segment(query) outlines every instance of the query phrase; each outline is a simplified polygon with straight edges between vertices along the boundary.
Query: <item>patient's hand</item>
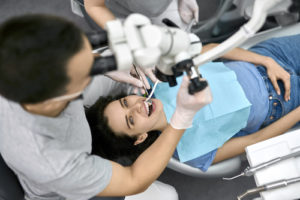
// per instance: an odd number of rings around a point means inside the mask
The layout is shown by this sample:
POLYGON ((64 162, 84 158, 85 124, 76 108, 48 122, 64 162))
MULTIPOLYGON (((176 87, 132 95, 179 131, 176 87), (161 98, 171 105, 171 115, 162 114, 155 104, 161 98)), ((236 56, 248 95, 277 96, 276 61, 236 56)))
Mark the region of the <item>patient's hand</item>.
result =
POLYGON ((278 95, 280 95, 281 92, 277 81, 279 80, 283 81, 284 87, 285 88, 284 95, 285 101, 291 100, 290 99, 290 86, 291 88, 290 81, 290 74, 274 60, 272 58, 268 57, 266 57, 264 64, 265 68, 266 66, 268 76, 274 87, 278 95))
MULTIPOLYGON (((283 81, 285 90, 285 92, 284 97, 287 102, 290 98, 290 77, 289 73, 284 70, 277 62, 270 57, 264 56, 241 48, 235 48, 224 55, 223 58, 229 59, 232 60, 239 60, 252 63, 256 65, 261 65, 265 67, 266 67, 268 75, 277 93, 280 94, 281 92, 277 82, 279 80, 283 81)), ((202 48, 205 49, 203 50, 207 51, 216 46, 216 44, 211 44, 202 48)))

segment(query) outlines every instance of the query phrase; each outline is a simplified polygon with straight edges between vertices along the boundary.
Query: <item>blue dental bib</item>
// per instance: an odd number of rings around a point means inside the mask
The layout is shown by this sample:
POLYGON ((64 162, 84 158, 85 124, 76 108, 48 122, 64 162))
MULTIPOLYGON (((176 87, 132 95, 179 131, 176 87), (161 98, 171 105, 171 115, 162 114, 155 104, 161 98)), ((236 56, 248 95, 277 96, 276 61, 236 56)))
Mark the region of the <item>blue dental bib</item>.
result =
MULTIPOLYGON (((177 147, 178 156, 181 162, 185 162, 196 158, 222 146, 225 142, 247 125, 247 122, 250 112, 251 103, 247 99, 243 90, 237 79, 235 72, 226 67, 223 63, 210 62, 200 67, 200 71, 203 77, 207 79, 213 95, 213 100, 211 104, 207 105, 197 112, 193 120, 193 126, 186 130, 177 147)), ((164 111, 169 122, 175 110, 176 104, 176 96, 182 80, 182 77, 177 77, 177 86, 173 87, 169 87, 168 83, 159 83, 156 88, 155 93, 156 98, 162 101, 164 107, 164 111)))

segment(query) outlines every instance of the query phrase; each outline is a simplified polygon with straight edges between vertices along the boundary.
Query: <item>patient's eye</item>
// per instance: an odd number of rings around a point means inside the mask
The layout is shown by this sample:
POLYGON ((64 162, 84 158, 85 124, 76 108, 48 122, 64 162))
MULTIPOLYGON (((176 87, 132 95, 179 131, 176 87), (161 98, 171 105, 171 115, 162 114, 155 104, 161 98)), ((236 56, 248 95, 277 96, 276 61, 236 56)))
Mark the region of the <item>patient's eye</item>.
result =
POLYGON ((134 121, 132 116, 129 116, 129 121, 131 125, 134 125, 134 121))
POLYGON ((127 107, 128 107, 128 103, 126 99, 124 97, 123 102, 123 104, 127 107))

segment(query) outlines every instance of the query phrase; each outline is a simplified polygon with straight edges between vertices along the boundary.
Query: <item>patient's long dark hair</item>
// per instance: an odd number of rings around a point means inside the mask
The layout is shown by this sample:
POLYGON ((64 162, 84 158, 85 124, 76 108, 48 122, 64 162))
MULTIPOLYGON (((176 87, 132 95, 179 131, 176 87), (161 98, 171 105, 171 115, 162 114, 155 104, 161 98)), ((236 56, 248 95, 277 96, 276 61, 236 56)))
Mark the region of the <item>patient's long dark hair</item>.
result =
POLYGON ((104 115, 104 111, 107 105, 111 102, 126 96, 127 95, 122 94, 114 97, 110 96, 106 97, 100 97, 94 105, 86 109, 86 116, 91 129, 92 137, 92 154, 98 155, 104 158, 115 161, 119 162, 121 159, 121 164, 129 165, 136 160, 137 157, 145 150, 156 140, 159 135, 160 131, 152 131, 148 132, 148 136, 145 141, 137 145, 133 145, 137 138, 136 136, 131 137, 125 134, 120 134, 116 135, 108 125, 108 119, 104 115))

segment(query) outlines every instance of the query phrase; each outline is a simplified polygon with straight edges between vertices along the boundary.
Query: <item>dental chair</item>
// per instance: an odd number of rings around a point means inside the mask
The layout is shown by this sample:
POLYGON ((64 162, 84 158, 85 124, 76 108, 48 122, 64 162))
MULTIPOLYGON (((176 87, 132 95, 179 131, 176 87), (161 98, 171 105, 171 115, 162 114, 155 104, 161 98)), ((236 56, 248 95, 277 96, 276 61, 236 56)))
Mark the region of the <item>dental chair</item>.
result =
POLYGON ((0 153, 0 156, 0 199, 3 200, 24 200, 24 193, 22 188, 16 176, 9 168, 5 163, 1 155, 0 153))
POLYGON ((167 167, 173 170, 186 175, 195 177, 204 178, 216 178, 229 176, 237 173, 241 169, 241 165, 242 159, 238 156, 233 158, 217 163, 213 165, 205 172, 199 169, 180 162, 180 161, 174 158, 171 158, 169 162, 167 167))

